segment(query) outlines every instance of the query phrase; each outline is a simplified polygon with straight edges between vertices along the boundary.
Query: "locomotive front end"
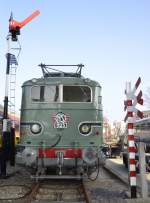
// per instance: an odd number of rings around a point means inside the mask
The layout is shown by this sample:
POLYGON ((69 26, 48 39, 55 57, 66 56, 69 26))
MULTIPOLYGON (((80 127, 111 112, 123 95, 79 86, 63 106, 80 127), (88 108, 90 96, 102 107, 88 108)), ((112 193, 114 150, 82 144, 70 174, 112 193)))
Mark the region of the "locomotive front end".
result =
POLYGON ((23 88, 21 112, 20 135, 21 138, 20 143, 17 147, 17 152, 16 159, 18 163, 32 167, 37 169, 37 171, 42 170, 46 171, 47 169, 56 171, 60 175, 69 171, 77 173, 85 173, 85 171, 92 172, 95 167, 104 158, 101 152, 102 140, 102 128, 103 124, 102 120, 101 89, 100 85, 96 82, 88 79, 85 79, 77 74, 67 73, 53 73, 45 75, 44 78, 30 80, 24 83, 22 88, 23 88))

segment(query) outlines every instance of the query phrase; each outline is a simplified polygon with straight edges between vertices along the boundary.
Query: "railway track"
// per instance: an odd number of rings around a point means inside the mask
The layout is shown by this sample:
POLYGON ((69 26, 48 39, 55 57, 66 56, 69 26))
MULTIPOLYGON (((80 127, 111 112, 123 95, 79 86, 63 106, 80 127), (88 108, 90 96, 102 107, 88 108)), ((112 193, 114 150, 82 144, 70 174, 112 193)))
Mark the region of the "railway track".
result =
POLYGON ((60 203, 58 202, 65 203, 71 202, 74 203, 76 202, 81 203, 90 203, 92 202, 91 199, 89 192, 86 187, 84 181, 85 180, 45 180, 33 184, 32 187, 31 192, 26 199, 26 203, 31 203, 37 202, 35 203, 41 202, 39 203, 52 202, 56 203, 54 202, 60 203))
MULTIPOLYGON (((115 176, 107 170, 101 167, 99 175, 96 181, 91 181, 87 179, 82 179, 84 180, 78 179, 46 179, 42 180, 42 179, 37 182, 33 181, 33 179, 30 179, 30 175, 25 168, 18 168, 16 174, 5 180, 0 180, 0 202, 4 202, 23 203, 50 203, 48 202, 54 203, 58 202, 65 203, 87 203, 103 201, 115 199, 126 198, 126 192, 128 191, 128 187, 124 184, 115 176)), ((94 179, 95 174, 91 175, 94 179)))

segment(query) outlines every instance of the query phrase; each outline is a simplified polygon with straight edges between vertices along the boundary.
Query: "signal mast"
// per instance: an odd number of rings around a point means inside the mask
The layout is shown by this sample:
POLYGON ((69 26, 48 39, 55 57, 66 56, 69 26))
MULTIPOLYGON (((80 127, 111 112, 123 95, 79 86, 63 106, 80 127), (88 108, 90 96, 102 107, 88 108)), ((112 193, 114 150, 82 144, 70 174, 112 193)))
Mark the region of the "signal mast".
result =
MULTIPOLYGON (((14 77, 16 73, 16 69, 15 68, 15 73, 12 73, 13 69, 13 65, 17 66, 18 64, 15 55, 11 53, 11 49, 10 44, 12 42, 18 42, 18 35, 20 35, 20 30, 28 23, 34 18, 40 14, 41 13, 37 10, 36 10, 28 17, 22 21, 20 22, 13 19, 13 17, 12 13, 11 13, 9 21, 9 32, 7 36, 7 41, 8 47, 6 57, 7 63, 6 70, 5 89, 4 105, 3 116, 3 123, 2 142, 2 148, 0 151, 0 160, 1 178, 6 178, 6 161, 9 160, 11 165, 14 166, 15 164, 15 120, 16 119, 12 118, 9 119, 8 112, 8 103, 11 101, 8 99, 13 98, 14 100, 15 96, 15 81, 9 81, 10 71, 14 77), (9 89, 10 88, 10 93, 11 91, 14 93, 10 94, 10 98, 9 98, 9 89), (8 86, 12 85, 13 83, 13 88, 11 88, 8 86)), ((11 48, 15 50, 19 48, 19 52, 21 48, 20 47, 18 48, 11 48)), ((15 104, 16 103, 12 104, 10 103, 10 106, 14 106, 15 104)), ((15 113, 13 110, 13 115, 15 118, 15 113)))

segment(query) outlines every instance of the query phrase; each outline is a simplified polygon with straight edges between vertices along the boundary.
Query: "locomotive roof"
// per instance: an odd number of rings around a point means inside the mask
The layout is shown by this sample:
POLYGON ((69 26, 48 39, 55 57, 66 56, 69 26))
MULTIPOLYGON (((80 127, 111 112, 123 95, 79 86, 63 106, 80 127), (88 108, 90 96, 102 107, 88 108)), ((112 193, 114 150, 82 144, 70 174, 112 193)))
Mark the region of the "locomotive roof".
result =
POLYGON ((23 85, 24 86, 28 86, 44 84, 59 85, 57 84, 73 85, 83 85, 96 86, 100 86, 100 84, 96 81, 92 80, 88 78, 84 78, 83 76, 80 77, 74 76, 74 73, 65 73, 67 74, 62 77, 56 75, 58 74, 57 72, 55 76, 53 74, 53 77, 48 77, 34 78, 24 82, 23 85))
POLYGON ((99 86, 101 85, 97 82, 88 78, 85 78, 81 75, 82 69, 84 66, 83 64, 71 65, 46 65, 42 63, 38 65, 42 69, 43 77, 39 78, 34 78, 25 82, 24 82, 23 86, 44 85, 42 84, 53 85, 57 85, 61 84, 68 85, 84 85, 95 86, 99 86), (63 67, 65 66, 73 66, 77 67, 77 68, 76 72, 65 72, 61 70, 52 67, 63 67))

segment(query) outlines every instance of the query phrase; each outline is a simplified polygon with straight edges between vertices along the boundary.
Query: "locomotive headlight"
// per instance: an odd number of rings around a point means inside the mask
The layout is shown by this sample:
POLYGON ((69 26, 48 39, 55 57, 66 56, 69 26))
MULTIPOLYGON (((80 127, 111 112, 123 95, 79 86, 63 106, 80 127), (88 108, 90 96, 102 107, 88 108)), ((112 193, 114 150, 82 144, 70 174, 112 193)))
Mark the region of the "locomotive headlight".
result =
POLYGON ((37 124, 32 124, 30 128, 31 132, 35 134, 37 134, 41 132, 42 126, 40 124, 36 123, 37 124))
POLYGON ((81 131, 84 133, 88 133, 90 129, 90 126, 86 124, 81 127, 81 131))
POLYGON ((80 124, 79 130, 82 135, 87 136, 91 130, 91 125, 87 124, 82 124, 81 126, 80 124))

